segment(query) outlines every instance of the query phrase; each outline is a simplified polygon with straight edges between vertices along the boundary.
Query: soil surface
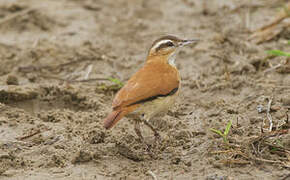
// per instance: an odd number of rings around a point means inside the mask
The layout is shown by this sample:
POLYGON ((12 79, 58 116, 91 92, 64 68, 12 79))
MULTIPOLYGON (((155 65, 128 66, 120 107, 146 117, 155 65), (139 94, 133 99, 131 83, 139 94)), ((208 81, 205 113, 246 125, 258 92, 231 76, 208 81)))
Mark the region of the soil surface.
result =
POLYGON ((201 179, 214 180, 237 179, 290 179, 290 125, 288 120, 290 105, 290 83, 289 58, 270 55, 265 51, 275 49, 290 52, 289 38, 290 34, 289 28, 285 29, 270 41, 256 44, 249 39, 252 31, 270 22, 288 1, 274 0, 241 1, 235 0, 213 0, 206 4, 197 0, 172 0, 168 1, 142 0, 129 1, 124 0, 1 0, 0 6, 0 180, 15 179, 39 180, 52 179, 125 179, 129 180, 150 179, 201 179), (133 118, 124 118, 109 132, 103 128, 103 120, 110 111, 112 99, 121 85, 107 79, 114 78, 124 82, 143 65, 148 49, 154 40, 165 34, 171 34, 184 38, 201 38, 198 44, 184 48, 178 53, 176 62, 182 78, 181 94, 176 105, 164 116, 155 118, 149 121, 159 129, 162 138, 159 144, 155 144, 152 132, 147 127, 142 126, 146 142, 151 145, 152 157, 134 133, 133 118), (225 142, 222 137, 214 133, 211 128, 224 131, 229 122, 233 122, 225 142), (271 118, 273 122, 272 132, 269 132, 271 118))

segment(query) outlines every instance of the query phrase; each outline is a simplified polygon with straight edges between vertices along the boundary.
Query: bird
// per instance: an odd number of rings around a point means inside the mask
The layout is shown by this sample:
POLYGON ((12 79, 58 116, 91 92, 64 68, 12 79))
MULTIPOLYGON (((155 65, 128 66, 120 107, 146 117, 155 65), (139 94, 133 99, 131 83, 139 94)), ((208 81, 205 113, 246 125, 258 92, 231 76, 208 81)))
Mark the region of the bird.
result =
POLYGON ((165 35, 154 41, 148 53, 145 63, 127 82, 117 93, 112 103, 112 110, 104 120, 104 129, 110 129, 125 116, 133 114, 139 118, 134 118, 134 129, 138 137, 142 140, 144 140, 140 127, 140 123, 143 123, 151 129, 156 139, 160 139, 160 135, 156 129, 149 122, 150 119, 159 114, 163 114, 167 112, 171 106, 173 106, 178 96, 181 85, 181 80, 179 72, 176 67, 175 62, 176 54, 180 48, 186 45, 196 43, 199 39, 181 39, 172 35, 165 35))

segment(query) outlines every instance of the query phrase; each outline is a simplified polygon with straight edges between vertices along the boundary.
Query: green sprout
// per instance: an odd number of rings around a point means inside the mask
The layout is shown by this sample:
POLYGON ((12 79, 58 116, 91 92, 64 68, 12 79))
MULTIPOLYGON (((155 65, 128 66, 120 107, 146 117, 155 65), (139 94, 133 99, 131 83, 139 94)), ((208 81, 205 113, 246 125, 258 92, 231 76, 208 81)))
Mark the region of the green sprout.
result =
POLYGON ((287 15, 288 16, 290 16, 290 9, 288 9, 287 5, 284 5, 283 8, 285 12, 287 15))
POLYGON ((211 131, 217 134, 222 137, 224 142, 227 143, 228 143, 228 141, 227 137, 229 133, 230 129, 232 125, 232 121, 229 121, 227 124, 225 131, 223 133, 219 130, 218 130, 211 128, 210 129, 211 131))
POLYGON ((290 57, 290 53, 287 53, 283 51, 277 50, 270 50, 268 51, 267 52, 267 53, 272 55, 279 56, 283 56, 290 57))
POLYGON ((117 85, 118 85, 119 88, 123 87, 124 85, 125 84, 118 79, 109 77, 108 80, 112 82, 117 85))
POLYGON ((114 84, 109 85, 105 84, 102 83, 97 85, 96 90, 96 91, 105 92, 111 92, 111 91, 115 92, 117 91, 124 86, 124 83, 122 82, 118 79, 109 77, 109 78, 106 79, 110 81, 114 84))

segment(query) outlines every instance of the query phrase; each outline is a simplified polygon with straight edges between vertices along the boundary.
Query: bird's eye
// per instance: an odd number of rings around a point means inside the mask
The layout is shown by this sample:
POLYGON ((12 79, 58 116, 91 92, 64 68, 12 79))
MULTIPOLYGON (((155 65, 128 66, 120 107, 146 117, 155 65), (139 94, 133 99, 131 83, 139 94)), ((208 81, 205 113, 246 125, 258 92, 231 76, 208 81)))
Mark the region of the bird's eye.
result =
POLYGON ((166 45, 169 47, 174 46, 174 44, 173 43, 169 41, 168 43, 167 41, 166 45))
POLYGON ((173 42, 170 40, 163 40, 158 42, 151 48, 156 50, 154 51, 156 52, 160 51, 159 50, 171 47, 174 47, 175 46, 173 42))

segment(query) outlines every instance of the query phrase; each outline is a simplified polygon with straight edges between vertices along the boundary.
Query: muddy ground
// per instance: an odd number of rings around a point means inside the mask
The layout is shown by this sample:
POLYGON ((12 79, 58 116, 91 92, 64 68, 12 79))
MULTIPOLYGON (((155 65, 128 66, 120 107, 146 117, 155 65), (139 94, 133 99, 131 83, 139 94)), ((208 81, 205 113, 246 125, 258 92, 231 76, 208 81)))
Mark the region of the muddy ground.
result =
MULTIPOLYGON (((287 2, 279 0, 236 1, 232 0, 223 1, 215 0, 207 4, 197 0, 174 0, 166 1, 144 0, 129 1, 125 0, 112 1, 104 0, 1 0, 0 6, 0 179, 27 179, 31 180, 58 179, 155 179, 203 179, 213 180, 226 179, 290 179, 290 141, 288 117, 290 106, 290 82, 289 59, 268 55, 265 50, 278 49, 290 52, 290 31, 286 27, 272 40, 258 44, 249 39, 252 31, 270 22, 287 2), (131 118, 125 118, 109 131, 104 130, 102 123, 103 119, 110 111, 110 103, 119 86, 106 79, 112 77, 124 82, 143 65, 149 47, 155 39, 166 34, 173 34, 183 38, 201 38, 201 42, 194 46, 185 48, 177 55, 177 64, 183 80, 181 94, 176 106, 163 117, 152 119, 151 123, 160 130, 162 141, 158 146, 152 146, 154 157, 150 157, 134 133, 131 118), (210 128, 224 130, 228 121, 233 121, 226 144, 220 136, 213 133, 210 128), (269 114, 273 120, 273 131, 269 132, 269 114)), ((153 134, 144 126, 146 141, 153 144, 153 134)))

